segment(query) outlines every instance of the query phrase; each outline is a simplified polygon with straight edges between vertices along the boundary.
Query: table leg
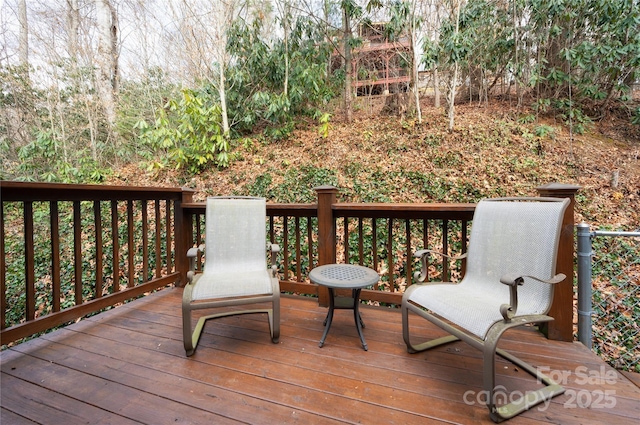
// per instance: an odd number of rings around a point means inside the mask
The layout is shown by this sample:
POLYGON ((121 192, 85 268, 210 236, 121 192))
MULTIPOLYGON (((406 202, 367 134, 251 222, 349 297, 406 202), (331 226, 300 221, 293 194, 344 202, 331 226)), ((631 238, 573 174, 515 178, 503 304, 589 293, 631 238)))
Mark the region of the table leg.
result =
POLYGON ((359 336, 361 340, 364 351, 368 351, 368 347, 365 341, 364 337, 362 333, 362 329, 364 325, 359 312, 359 298, 361 289, 356 289, 354 292, 354 317, 359 336))
MULTIPOLYGON (((358 289, 358 293, 356 293, 356 289, 353 289, 352 292, 352 297, 354 300, 354 309, 357 302, 358 304, 359 300, 359 294, 361 290, 362 289, 358 289)), ((360 314, 358 314, 360 324, 363 329, 365 328, 365 325, 360 314)))
POLYGON ((329 295, 329 310, 326 317, 324 322, 325 328, 323 335, 319 343, 319 348, 323 347, 325 340, 331 326, 334 310, 334 295, 333 288, 328 287, 329 295))

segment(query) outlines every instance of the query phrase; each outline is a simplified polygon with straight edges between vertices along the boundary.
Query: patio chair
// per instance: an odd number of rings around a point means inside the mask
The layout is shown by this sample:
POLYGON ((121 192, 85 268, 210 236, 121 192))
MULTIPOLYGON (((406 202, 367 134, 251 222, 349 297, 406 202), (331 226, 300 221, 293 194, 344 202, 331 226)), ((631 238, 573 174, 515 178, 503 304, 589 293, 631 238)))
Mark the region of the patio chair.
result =
POLYGON ((206 204, 205 245, 190 249, 187 254, 190 261, 190 270, 187 275, 188 281, 184 289, 182 306, 184 347, 188 357, 194 353, 206 320, 227 316, 254 313, 267 313, 272 343, 278 343, 280 331, 280 293, 275 256, 279 249, 278 245, 266 243, 266 203, 264 198, 232 197, 209 197, 206 204), (192 332, 192 310, 210 309, 223 307, 218 313, 200 317, 192 332), (228 307, 270 302, 271 308, 241 310, 228 307), (198 252, 205 252, 203 273, 195 274, 195 262, 198 252), (265 247, 271 254, 271 269, 267 270, 267 261, 265 247))
POLYGON ((410 353, 420 352, 457 340, 462 340, 483 352, 483 385, 491 418, 495 423, 508 419, 540 403, 564 392, 563 388, 529 364, 497 347, 499 339, 506 330, 522 325, 552 321, 552 317, 547 315, 553 299, 554 285, 564 280, 566 275, 556 273, 556 259, 563 215, 570 201, 553 198, 503 198, 479 202, 475 210, 467 253, 454 259, 466 258, 466 272, 460 283, 440 282, 427 283, 427 258, 434 251, 422 250, 415 253, 422 261, 422 270, 415 273, 415 279, 421 282, 410 286, 403 295, 401 308, 404 340, 410 353), (495 352, 532 375, 545 385, 542 389, 526 393, 516 400, 504 393, 504 387, 495 385, 495 352), (409 311, 428 320, 451 334, 440 338, 414 345, 410 340, 409 311), (514 401, 497 407, 496 399, 514 401))

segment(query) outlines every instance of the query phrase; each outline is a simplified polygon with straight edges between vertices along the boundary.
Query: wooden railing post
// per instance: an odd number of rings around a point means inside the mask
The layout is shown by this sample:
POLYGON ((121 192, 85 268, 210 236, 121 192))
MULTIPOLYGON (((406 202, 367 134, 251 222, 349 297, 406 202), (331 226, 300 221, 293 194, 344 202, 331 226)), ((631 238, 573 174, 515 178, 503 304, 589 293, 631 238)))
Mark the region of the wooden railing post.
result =
POLYGON ((186 277, 189 267, 189 263, 186 254, 193 240, 193 216, 182 208, 182 203, 189 203, 193 201, 193 197, 194 191, 187 188, 182 188, 182 199, 175 202, 174 212, 175 234, 175 260, 176 270, 180 276, 179 281, 175 283, 179 286, 184 286, 187 282, 186 277))
POLYGON ((573 288, 574 266, 574 221, 575 195, 580 186, 557 183, 551 183, 537 188, 539 195, 545 197, 570 198, 570 203, 564 215, 559 245, 556 272, 565 274, 568 278, 555 287, 553 304, 548 314, 556 320, 544 324, 541 328, 542 332, 546 334, 549 339, 564 341, 573 341, 573 288))
MULTIPOLYGON (((338 190, 332 186, 322 186, 314 188, 317 195, 318 240, 318 265, 332 264, 336 262, 336 236, 335 221, 332 207, 336 202, 338 190)), ((318 298, 320 306, 328 306, 329 301, 327 288, 321 286, 318 290, 318 298)))

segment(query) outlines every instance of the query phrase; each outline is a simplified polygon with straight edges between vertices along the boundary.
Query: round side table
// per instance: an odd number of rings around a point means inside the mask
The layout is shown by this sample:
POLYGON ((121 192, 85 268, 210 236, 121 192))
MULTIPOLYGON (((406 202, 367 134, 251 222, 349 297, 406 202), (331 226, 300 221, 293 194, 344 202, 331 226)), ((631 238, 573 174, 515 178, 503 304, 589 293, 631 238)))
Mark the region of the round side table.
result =
POLYGON ((309 275, 311 282, 320 285, 327 287, 329 291, 329 310, 324 322, 325 328, 323 335, 319 343, 319 347, 323 346, 327 335, 331 326, 333 315, 335 309, 352 309, 354 312, 354 317, 358 333, 365 351, 369 350, 362 333, 362 329, 364 325, 359 312, 359 300, 361 289, 373 285, 379 281, 379 276, 376 271, 366 267, 358 265, 344 264, 328 264, 312 269, 309 275), (352 297, 336 297, 333 289, 352 289, 352 297))

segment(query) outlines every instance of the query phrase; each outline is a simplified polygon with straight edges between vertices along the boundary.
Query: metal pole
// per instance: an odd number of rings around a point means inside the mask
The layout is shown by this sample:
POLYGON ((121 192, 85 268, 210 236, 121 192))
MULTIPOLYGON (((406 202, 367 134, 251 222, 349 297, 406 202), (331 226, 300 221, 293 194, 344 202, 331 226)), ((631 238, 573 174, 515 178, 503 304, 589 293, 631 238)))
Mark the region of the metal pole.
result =
POLYGON ((590 232, 589 225, 585 223, 577 224, 577 250, 578 304, 577 308, 578 316, 578 338, 588 349, 592 349, 592 271, 591 267, 592 251, 591 239, 592 235, 590 232))

